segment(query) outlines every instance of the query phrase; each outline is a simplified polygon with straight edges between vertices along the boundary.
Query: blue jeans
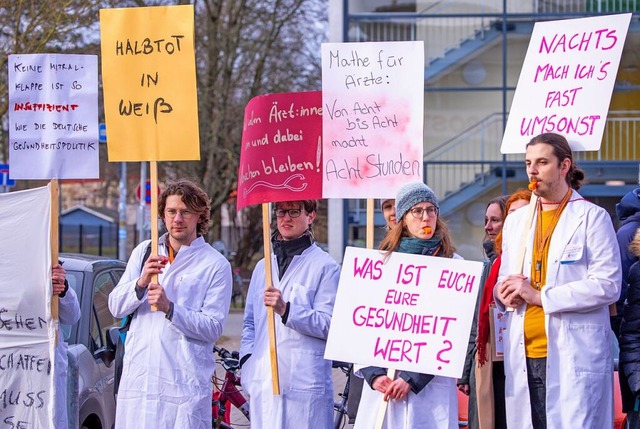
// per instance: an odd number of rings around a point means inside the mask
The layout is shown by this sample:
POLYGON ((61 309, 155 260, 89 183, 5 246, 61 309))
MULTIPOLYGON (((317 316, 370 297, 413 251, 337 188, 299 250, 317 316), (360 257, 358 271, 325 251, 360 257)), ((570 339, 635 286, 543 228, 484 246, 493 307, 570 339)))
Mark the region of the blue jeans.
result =
POLYGON ((546 429, 546 368, 547 358, 526 358, 529 390, 532 418, 533 429, 546 429))

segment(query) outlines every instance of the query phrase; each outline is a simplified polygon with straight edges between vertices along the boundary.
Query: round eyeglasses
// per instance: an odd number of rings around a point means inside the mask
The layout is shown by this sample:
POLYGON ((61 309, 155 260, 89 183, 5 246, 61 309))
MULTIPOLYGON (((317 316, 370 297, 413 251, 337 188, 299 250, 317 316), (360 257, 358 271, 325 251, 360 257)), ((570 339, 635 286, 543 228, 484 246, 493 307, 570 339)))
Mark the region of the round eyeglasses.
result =
POLYGON ((165 214, 168 218, 172 219, 175 218, 179 213, 183 219, 188 219, 193 218, 196 214, 196 213, 190 210, 165 209, 165 214))

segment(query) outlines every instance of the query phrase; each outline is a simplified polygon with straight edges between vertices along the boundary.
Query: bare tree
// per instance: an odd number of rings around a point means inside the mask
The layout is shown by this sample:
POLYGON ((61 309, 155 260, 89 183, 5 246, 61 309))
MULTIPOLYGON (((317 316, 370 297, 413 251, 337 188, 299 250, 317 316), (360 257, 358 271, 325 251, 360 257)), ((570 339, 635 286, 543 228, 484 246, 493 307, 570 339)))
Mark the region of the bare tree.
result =
MULTIPOLYGON (((201 143, 201 163, 174 163, 175 174, 199 177, 212 199, 213 219, 221 219, 218 212, 225 202, 231 202, 230 208, 234 211, 232 192, 236 189, 244 109, 250 99, 259 94, 319 89, 321 84, 320 75, 320 42, 324 34, 326 15, 324 2, 317 0, 277 0, 273 1, 255 0, 210 0, 196 3, 197 9, 196 23, 200 137, 201 143)), ((247 266, 254 254, 262 248, 262 218, 259 206, 244 210, 243 226, 235 262, 239 266, 247 266)), ((219 225, 213 225, 213 234, 219 234, 219 225)))
MULTIPOLYGON (((326 34, 326 2, 322 0, 194 0, 196 27, 196 59, 201 157, 201 162, 167 162, 159 164, 164 178, 191 177, 201 182, 212 199, 212 218, 219 221, 221 208, 229 202, 234 212, 233 195, 237 180, 244 109, 249 99, 260 94, 320 89, 320 43, 326 34)), ((8 120, 7 55, 11 53, 84 53, 99 54, 99 9, 105 7, 121 7, 184 4, 191 2, 182 0, 160 0, 156 1, 134 0, 0 0, 0 159, 8 160, 8 120)), ((244 229, 238 238, 240 251, 235 262, 238 266, 245 266, 262 246, 260 207, 244 210, 244 229)), ((106 199, 116 188, 117 167, 102 163, 107 161, 101 157, 101 173, 106 181, 103 195, 106 199)), ((220 236, 219 224, 213 224, 212 238, 220 236)))

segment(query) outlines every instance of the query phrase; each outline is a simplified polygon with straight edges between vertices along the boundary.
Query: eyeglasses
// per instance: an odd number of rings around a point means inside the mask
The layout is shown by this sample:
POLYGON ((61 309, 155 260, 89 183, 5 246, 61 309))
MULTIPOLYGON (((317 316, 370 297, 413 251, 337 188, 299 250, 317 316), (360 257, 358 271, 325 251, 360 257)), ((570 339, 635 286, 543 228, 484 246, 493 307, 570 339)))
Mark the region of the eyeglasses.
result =
POLYGON ((285 216, 288 213, 291 218, 297 218, 301 215, 302 211, 301 209, 276 209, 275 212, 276 217, 281 218, 285 216))
POLYGON ((172 219, 175 218, 179 213, 183 219, 190 219, 194 217, 197 213, 190 210, 165 209, 165 214, 168 218, 172 219))
POLYGON ((409 211, 413 216, 415 218, 422 219, 425 213, 430 217, 434 217, 438 215, 439 211, 438 207, 433 206, 429 206, 431 207, 424 208, 420 207, 416 207, 409 210, 409 211))

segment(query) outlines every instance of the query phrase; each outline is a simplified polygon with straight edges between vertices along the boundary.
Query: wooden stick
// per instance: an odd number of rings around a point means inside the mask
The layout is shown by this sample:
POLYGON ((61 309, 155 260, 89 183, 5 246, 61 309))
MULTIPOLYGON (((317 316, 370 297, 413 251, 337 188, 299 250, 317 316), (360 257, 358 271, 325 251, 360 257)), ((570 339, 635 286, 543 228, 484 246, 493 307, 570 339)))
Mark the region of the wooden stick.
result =
POLYGON ((367 199, 366 212, 366 249, 373 249, 374 241, 374 199, 370 198, 367 199))
MULTIPOLYGON (((150 161, 150 198, 151 196, 150 217, 151 243, 151 251, 150 256, 154 257, 158 255, 158 198, 157 194, 158 184, 157 165, 157 161, 150 161)), ((157 274, 153 274, 151 282, 154 283, 158 283, 158 278, 157 274)), ((140 193, 141 195, 141 200, 145 198, 146 189, 141 189, 140 193)), ((156 305, 151 305, 151 311, 157 311, 158 309, 156 305)))
MULTIPOLYGON (((272 273, 271 244, 270 216, 269 203, 262 203, 263 230, 263 240, 265 268, 265 288, 269 288, 273 286, 272 273)), ((273 307, 269 306, 267 309, 267 316, 269 337, 272 380, 272 389, 274 395, 280 395, 276 337, 275 324, 275 317, 273 307)))
MULTIPOLYGON (((59 185, 57 179, 52 179, 50 183, 50 235, 51 261, 52 265, 57 264, 59 259, 59 207, 59 185)), ((51 311, 52 317, 55 321, 57 323, 59 316, 59 300, 58 295, 53 295, 51 302, 51 311)), ((58 331, 56 328, 55 333, 55 344, 57 347, 58 341, 58 331)), ((51 266, 47 268, 51 271, 51 266)))
MULTIPOLYGON (((374 239, 374 199, 367 199, 366 230, 366 249, 373 249, 374 239)), ((381 429, 384 422, 388 403, 389 402, 384 400, 384 395, 380 402, 375 423, 375 429, 381 429)), ((396 370, 391 368, 387 369, 387 376, 393 380, 396 374, 396 370)))
MULTIPOLYGON (((387 408, 388 402, 384 400, 384 395, 378 409, 377 416, 374 428, 377 429, 381 429, 383 425, 387 408)), ((393 380, 396 375, 396 370, 389 368, 387 374, 388 377, 393 380)))

